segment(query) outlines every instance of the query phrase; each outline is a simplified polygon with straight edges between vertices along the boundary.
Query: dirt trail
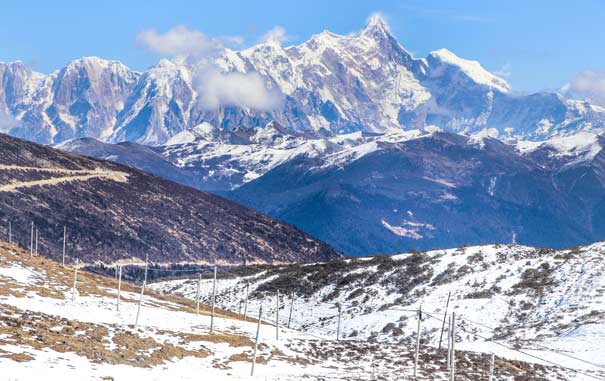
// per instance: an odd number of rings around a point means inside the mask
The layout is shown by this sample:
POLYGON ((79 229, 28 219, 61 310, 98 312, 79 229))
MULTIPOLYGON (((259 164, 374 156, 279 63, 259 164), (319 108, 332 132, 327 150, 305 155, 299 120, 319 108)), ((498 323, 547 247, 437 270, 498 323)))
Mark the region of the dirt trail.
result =
POLYGON ((27 181, 17 181, 6 184, 0 185, 0 192, 13 192, 21 188, 26 188, 38 186, 50 186, 73 181, 85 181, 97 178, 110 180, 123 183, 128 181, 128 174, 124 172, 108 170, 97 168, 93 170, 72 170, 57 168, 43 168, 8 165, 0 165, 0 170, 20 170, 27 171, 50 172, 61 174, 67 174, 71 176, 53 177, 55 178, 27 181))

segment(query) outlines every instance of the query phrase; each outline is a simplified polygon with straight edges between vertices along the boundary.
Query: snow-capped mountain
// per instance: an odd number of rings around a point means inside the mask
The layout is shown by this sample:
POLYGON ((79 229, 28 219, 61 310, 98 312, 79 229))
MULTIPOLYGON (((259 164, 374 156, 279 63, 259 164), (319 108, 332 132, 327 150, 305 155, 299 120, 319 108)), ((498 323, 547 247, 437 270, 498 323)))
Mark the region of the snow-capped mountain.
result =
POLYGON ((29 70, 21 63, 0 63, 0 111, 14 118, 15 124, 4 128, 14 135, 45 143, 59 143, 75 137, 90 137, 109 142, 131 141, 160 146, 176 135, 206 122, 223 130, 250 129, 276 122, 288 130, 303 132, 318 137, 359 131, 384 132, 393 129, 414 130, 434 124, 447 131, 473 133, 490 128, 502 136, 538 140, 554 136, 572 134, 580 130, 603 131, 605 124, 605 109, 580 101, 566 99, 555 93, 515 94, 505 80, 487 71, 477 62, 464 59, 445 49, 432 52, 425 58, 416 58, 396 40, 383 20, 377 16, 371 18, 363 31, 342 36, 325 31, 298 45, 284 47, 273 41, 256 45, 241 51, 226 50, 214 63, 225 73, 243 73, 260 75, 267 87, 283 95, 283 102, 268 111, 233 105, 209 109, 200 102, 204 73, 194 61, 178 59, 163 60, 141 74, 117 62, 90 57, 77 60, 46 76, 29 70))
POLYGON ((357 132, 327 137, 312 137, 299 133, 290 133, 274 122, 262 128, 228 131, 205 124, 174 136, 167 145, 147 149, 125 150, 116 146, 79 140, 62 144, 60 148, 104 158, 135 166, 189 185, 214 192, 290 223, 323 240, 347 254, 360 255, 395 252, 410 249, 426 249, 487 242, 518 243, 554 247, 565 247, 605 239, 605 221, 601 211, 605 202, 605 140, 602 136, 586 132, 564 138, 558 137, 543 141, 503 141, 489 137, 489 132, 468 136, 435 130, 392 130, 385 134, 357 132))
POLYGON ((118 62, 99 59, 95 57, 86 57, 75 61, 47 76, 28 70, 20 63, 0 64, 0 72, 3 76, 3 83, 22 83, 21 91, 13 86, 0 88, 0 109, 12 115, 19 121, 9 132, 14 135, 38 142, 57 142, 80 137, 93 137, 105 139, 111 135, 117 120, 118 113, 124 109, 124 103, 136 84, 140 75, 118 62), (2 73, 2 66, 7 69, 2 73), (2 104, 4 98, 6 103, 2 104))

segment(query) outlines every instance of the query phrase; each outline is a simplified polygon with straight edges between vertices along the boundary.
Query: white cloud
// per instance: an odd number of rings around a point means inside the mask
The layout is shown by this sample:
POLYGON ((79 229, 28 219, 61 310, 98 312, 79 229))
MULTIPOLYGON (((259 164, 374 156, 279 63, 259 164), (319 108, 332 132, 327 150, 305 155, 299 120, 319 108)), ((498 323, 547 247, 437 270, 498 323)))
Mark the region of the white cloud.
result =
POLYGON ((264 111, 268 111, 276 109, 282 106, 283 102, 283 96, 279 90, 268 88, 263 77, 257 73, 243 73, 235 72, 227 73, 221 72, 214 67, 210 67, 198 72, 195 77, 197 78, 196 88, 200 94, 198 100, 204 109, 216 109, 222 106, 236 106, 249 108, 264 111))
POLYGON ((291 36, 287 35, 286 29, 280 26, 275 26, 264 34, 261 39, 264 42, 274 43, 281 44, 290 40, 291 40, 291 36))
POLYGON ((388 25, 388 16, 384 13, 380 11, 376 11, 367 16, 366 19, 366 24, 378 22, 380 22, 384 23, 388 25))
POLYGON ((224 50, 224 40, 222 39, 208 36, 199 30, 191 29, 184 25, 180 25, 174 27, 162 34, 153 29, 147 29, 138 33, 136 37, 136 44, 146 47, 151 52, 164 56, 214 56, 224 50))
MULTIPOLYGON (((172 28, 165 33, 161 34, 152 29, 145 30, 137 34, 136 39, 137 44, 145 47, 152 52, 162 56, 187 56, 186 62, 192 71, 193 84, 199 94, 198 101, 204 109, 216 109, 223 106, 235 106, 267 111, 280 107, 283 103, 283 96, 279 90, 269 88, 264 78, 258 73, 223 72, 214 61, 225 53, 225 45, 243 45, 243 38, 238 36, 218 37, 211 37, 200 31, 180 25, 172 28)), ((275 27, 266 33, 266 39, 280 43, 289 39, 283 27, 275 27)))
POLYGON ((512 74, 512 67, 510 63, 507 63, 503 65, 499 69, 493 72, 493 74, 494 74, 501 77, 510 77, 512 74))
POLYGON ((11 115, 6 113, 1 110, 0 111, 0 132, 5 133, 9 131, 18 124, 18 121, 11 115))
POLYGON ((567 84, 561 89, 566 95, 574 97, 584 98, 589 100, 593 103, 600 105, 605 105, 605 72, 601 72, 589 70, 585 70, 577 75, 571 82, 567 84))

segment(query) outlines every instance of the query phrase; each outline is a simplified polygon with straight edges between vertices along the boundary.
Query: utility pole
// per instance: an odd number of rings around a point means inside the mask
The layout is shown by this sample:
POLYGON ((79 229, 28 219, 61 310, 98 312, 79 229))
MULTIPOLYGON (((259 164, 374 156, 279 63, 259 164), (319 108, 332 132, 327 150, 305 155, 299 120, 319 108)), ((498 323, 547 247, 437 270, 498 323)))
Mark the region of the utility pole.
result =
POLYGON ((489 381, 493 381, 494 379, 495 358, 495 356, 493 352, 492 351, 490 358, 490 370, 489 381))
POLYGON ((277 289, 276 300, 276 340, 279 340, 279 301, 280 293, 279 289, 277 289))
POLYGON ((135 323, 135 327, 136 325, 137 327, 139 318, 144 292, 146 286, 148 267, 148 254, 146 254, 145 265, 144 278, 143 283, 141 289, 140 297, 139 301, 138 306, 135 323))
POLYGON ((438 349, 441 349, 442 340, 443 332, 444 334, 445 322, 447 317, 447 313, 449 305, 451 294, 451 290, 448 294, 445 310, 443 320, 441 332, 440 336, 438 349))
POLYGON ((260 329, 262 316, 262 306, 261 304, 259 311, 259 313, 257 325, 257 329, 254 348, 253 357, 252 359, 251 376, 255 375, 254 374, 254 370, 256 361, 257 353, 259 338, 260 329))
POLYGON ((76 261, 74 272, 74 277, 72 289, 72 303, 75 299, 75 295, 77 286, 77 277, 79 265, 79 261, 77 258, 76 261))
POLYGON ((200 273, 198 279, 197 283, 196 300, 196 315, 199 315, 200 297, 200 293, 201 279, 202 275, 200 273))
POLYGON ((215 308, 215 300, 216 290, 217 272, 217 268, 215 265, 214 270, 214 279, 213 284, 212 299, 211 314, 210 333, 214 332, 213 331, 214 322, 215 308))
POLYGON ((250 283, 246 282, 245 302, 244 307, 244 321, 247 321, 248 300, 249 296, 249 284, 250 283))
POLYGON ((31 229, 30 246, 30 259, 33 255, 34 237, 34 222, 32 221, 31 225, 31 229))
POLYGON ((35 230, 35 256, 38 256, 38 232, 39 232, 37 228, 35 230))
POLYGON ((447 344, 447 366, 448 372, 451 368, 451 318, 452 317, 448 318, 448 325, 447 344))
POLYGON ((288 329, 290 328, 291 324, 292 313, 293 309, 294 299, 294 292, 291 292, 290 297, 291 301, 290 305, 288 321, 288 326, 287 324, 288 329))
POLYGON ((338 304, 338 320, 337 327, 336 340, 338 341, 340 338, 341 317, 342 312, 342 308, 340 304, 338 304))
POLYGON ((413 375, 415 380, 417 377, 417 372, 419 356, 420 336, 421 327, 422 313, 422 307, 420 306, 418 313, 417 333, 416 338, 415 358, 414 359, 414 371, 413 375))
POLYGON ((62 259, 62 266, 65 267, 65 263, 66 245, 66 227, 64 224, 64 231, 63 242, 62 259))
POLYGON ((117 299, 116 310, 119 311, 120 297, 121 290, 122 272, 122 265, 120 264, 118 268, 118 282, 117 299))
POLYGON ((451 337, 451 358, 450 377, 450 381, 454 381, 455 379, 455 368, 456 370, 455 360, 455 313, 452 313, 451 337))
POLYGON ((8 238, 9 236, 9 244, 12 244, 12 223, 13 222, 9 221, 8 238))

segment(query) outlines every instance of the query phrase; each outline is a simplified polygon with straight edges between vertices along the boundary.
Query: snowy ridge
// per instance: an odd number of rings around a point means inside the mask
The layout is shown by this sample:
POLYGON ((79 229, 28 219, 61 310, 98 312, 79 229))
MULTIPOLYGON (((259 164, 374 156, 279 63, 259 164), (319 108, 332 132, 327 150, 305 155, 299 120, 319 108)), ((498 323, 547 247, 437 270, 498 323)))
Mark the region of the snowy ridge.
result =
POLYGON ((603 146, 598 135, 593 133, 584 132, 571 136, 561 137, 555 138, 541 142, 521 141, 515 145, 521 154, 528 155, 535 152, 540 149, 544 149, 548 151, 551 158, 565 160, 570 165, 576 164, 589 161, 593 159, 603 150, 603 146))
POLYGON ((131 141, 152 145, 162 145, 178 134, 206 122, 232 132, 238 128, 252 129, 275 121, 288 130, 308 133, 320 137, 357 131, 386 132, 392 129, 413 130, 435 125, 444 130, 471 134, 486 129, 496 129, 501 136, 535 140, 574 134, 580 131, 603 132, 605 124, 605 109, 582 101, 566 99, 555 93, 515 94, 507 82, 486 70, 478 62, 464 59, 445 49, 436 50, 423 58, 416 58, 399 43, 379 16, 373 16, 362 31, 344 35, 324 31, 297 45, 283 46, 273 41, 252 46, 241 51, 226 50, 215 59, 216 69, 224 74, 258 74, 269 91, 280 93, 284 99, 268 109, 255 109, 242 105, 227 104, 209 108, 204 104, 203 69, 206 64, 179 57, 172 60, 164 59, 141 74, 117 62, 94 57, 83 57, 46 76, 33 72, 20 63, 0 63, 0 110, 17 119, 7 129, 11 134, 45 144, 55 144, 77 137, 91 137, 107 142, 131 141))
POLYGON ((360 132, 338 135, 326 138, 317 138, 289 133, 274 123, 245 134, 234 133, 217 129, 207 122, 190 130, 177 134, 164 146, 160 147, 162 153, 167 160, 182 168, 189 168, 199 173, 205 182, 222 184, 225 180, 224 188, 233 189, 262 176, 272 169, 298 158, 317 159, 322 163, 318 168, 336 167, 350 163, 383 148, 383 144, 397 143, 428 136, 429 132, 418 130, 405 131, 393 130, 383 134, 365 134, 360 132))
POLYGON ((511 86, 503 79, 485 70, 478 61, 466 60, 459 57, 447 49, 440 49, 430 53, 430 56, 438 59, 445 64, 452 65, 457 67, 468 76, 477 83, 485 85, 506 93, 511 91, 511 86))
MULTIPOLYGON (((598 244, 566 250, 553 250, 511 245, 488 245, 372 258, 352 259, 328 265, 321 264, 267 269, 250 276, 234 277, 219 283, 218 300, 221 305, 234 310, 245 296, 245 284, 250 283, 251 307, 256 309, 261 301, 270 309, 275 305, 274 287, 282 288, 282 295, 294 293, 293 315, 297 326, 311 333, 334 332, 337 326, 337 304, 343 307, 341 330, 344 336, 389 342, 412 340, 417 321, 406 312, 422 308, 430 316, 424 322, 423 341, 432 346, 438 346, 442 321, 449 291, 452 295, 447 313, 456 312, 460 323, 458 348, 488 353, 492 351, 505 358, 530 360, 527 356, 513 350, 513 346, 529 354, 573 368, 596 371, 605 367, 605 354, 600 343, 605 333, 605 281, 602 276, 605 244, 598 244)), ((152 287, 187 297, 192 295, 192 281, 178 280, 157 283, 152 287)), ((291 299, 286 298, 282 307, 286 312, 291 299)))

